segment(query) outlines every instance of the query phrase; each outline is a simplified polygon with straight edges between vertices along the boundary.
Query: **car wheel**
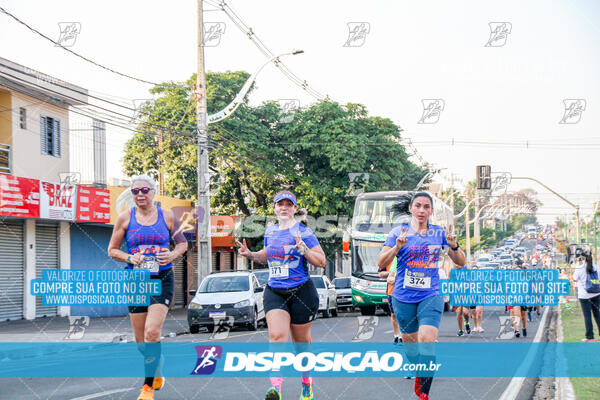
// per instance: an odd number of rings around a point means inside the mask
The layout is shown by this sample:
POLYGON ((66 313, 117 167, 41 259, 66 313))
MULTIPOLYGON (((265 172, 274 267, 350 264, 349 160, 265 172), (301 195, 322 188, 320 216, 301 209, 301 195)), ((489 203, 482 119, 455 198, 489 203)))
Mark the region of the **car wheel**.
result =
POLYGON ((189 326, 190 332, 191 334, 195 334, 199 333, 200 327, 199 325, 191 325, 189 326))
POLYGON ((329 318, 330 314, 329 307, 329 302, 327 302, 325 309, 323 311, 323 318, 329 318))
POLYGON ((249 323, 248 324, 248 329, 251 331, 256 331, 258 328, 258 314, 256 309, 255 308, 254 313, 253 320, 249 323))

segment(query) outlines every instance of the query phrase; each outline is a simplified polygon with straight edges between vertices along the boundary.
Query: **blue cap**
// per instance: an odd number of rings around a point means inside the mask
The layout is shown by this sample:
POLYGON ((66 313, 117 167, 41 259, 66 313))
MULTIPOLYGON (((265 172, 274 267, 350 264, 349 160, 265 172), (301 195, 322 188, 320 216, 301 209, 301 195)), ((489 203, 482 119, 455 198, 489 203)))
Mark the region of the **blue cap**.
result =
POLYGON ((289 200, 296 206, 297 206, 297 202, 295 197, 292 193, 288 192, 282 192, 275 197, 274 202, 274 203, 278 203, 280 201, 284 199, 288 199, 289 200))

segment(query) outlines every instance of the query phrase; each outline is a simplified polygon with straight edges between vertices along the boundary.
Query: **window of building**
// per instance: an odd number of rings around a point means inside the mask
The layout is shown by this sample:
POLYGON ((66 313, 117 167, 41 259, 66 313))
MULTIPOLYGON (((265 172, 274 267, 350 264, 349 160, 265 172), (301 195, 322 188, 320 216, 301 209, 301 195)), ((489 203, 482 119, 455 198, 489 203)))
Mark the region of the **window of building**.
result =
POLYGON ((49 116, 40 116, 40 129, 41 151, 42 155, 48 155, 56 157, 61 157, 61 137, 60 120, 49 116))
POLYGON ((26 109, 22 107, 20 107, 19 110, 19 114, 20 128, 23 129, 27 129, 26 126, 26 109))

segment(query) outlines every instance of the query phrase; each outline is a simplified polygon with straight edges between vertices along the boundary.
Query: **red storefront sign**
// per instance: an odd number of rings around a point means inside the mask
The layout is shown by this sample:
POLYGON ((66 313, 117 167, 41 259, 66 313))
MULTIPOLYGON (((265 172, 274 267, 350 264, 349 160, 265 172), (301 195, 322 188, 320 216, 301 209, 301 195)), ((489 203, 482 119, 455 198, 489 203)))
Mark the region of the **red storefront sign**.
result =
POLYGON ((77 201, 77 206, 76 221, 85 222, 110 223, 110 191, 107 189, 102 189, 82 186, 78 186, 77 201))
POLYGON ((40 181, 40 197, 41 201, 40 208, 40 218, 63 220, 74 220, 75 214, 75 205, 77 186, 68 184, 40 181))
POLYGON ((0 175, 0 215, 17 217, 40 218, 40 201, 39 180, 11 176, 9 175, 0 175))

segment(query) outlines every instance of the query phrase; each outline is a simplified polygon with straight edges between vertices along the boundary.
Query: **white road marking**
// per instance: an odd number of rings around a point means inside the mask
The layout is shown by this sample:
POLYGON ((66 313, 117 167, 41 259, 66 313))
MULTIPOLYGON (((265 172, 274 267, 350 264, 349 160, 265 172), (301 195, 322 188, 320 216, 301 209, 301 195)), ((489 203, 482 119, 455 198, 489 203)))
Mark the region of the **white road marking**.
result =
POLYGON ((95 399, 103 396, 107 396, 112 394, 119 393, 132 390, 136 388, 131 387, 133 388, 130 388, 116 389, 103 392, 89 395, 81 397, 73 398, 70 400, 86 400, 95 399))

